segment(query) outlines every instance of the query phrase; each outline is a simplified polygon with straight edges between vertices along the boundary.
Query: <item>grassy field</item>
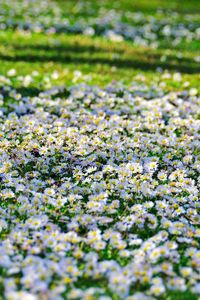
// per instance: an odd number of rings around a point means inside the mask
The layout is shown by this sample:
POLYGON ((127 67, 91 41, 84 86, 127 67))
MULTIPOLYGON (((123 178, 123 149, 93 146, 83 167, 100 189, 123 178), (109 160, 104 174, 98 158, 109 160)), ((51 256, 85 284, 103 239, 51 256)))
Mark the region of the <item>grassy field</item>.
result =
MULTIPOLYGON (((198 40, 184 41, 174 47, 168 39, 162 39, 158 49, 152 49, 151 47, 134 45, 132 41, 110 42, 106 37, 93 37, 81 35, 67 34, 61 33, 57 34, 35 33, 28 33, 12 31, 8 29, 0 32, 0 72, 5 75, 9 69, 16 69, 18 75, 30 74, 34 70, 38 71, 42 76, 49 75, 56 70, 59 74, 59 80, 54 82, 56 83, 71 85, 73 83, 74 71, 79 70, 83 75, 78 77, 78 82, 84 81, 85 77, 92 84, 96 84, 104 86, 112 80, 121 81, 127 84, 136 79, 137 80, 138 73, 145 77, 147 83, 157 82, 161 81, 159 69, 167 70, 171 73, 181 72, 183 79, 179 82, 170 79, 166 80, 167 85, 166 89, 182 89, 185 81, 191 82, 189 83, 198 88, 200 65, 195 59, 199 57, 200 45, 198 40)), ((104 1, 92 2, 88 1, 81 5, 76 1, 59 1, 55 2, 62 8, 63 15, 73 16, 74 20, 87 18, 87 14, 94 16, 103 8, 108 9, 115 9, 120 12, 135 11, 142 11, 144 15, 156 17, 155 13, 159 8, 163 9, 178 11, 178 19, 174 22, 181 20, 182 24, 191 22, 184 18, 186 14, 195 18, 195 22, 198 22, 198 16, 199 8, 198 1, 168 1, 163 3, 163 1, 141 1, 135 4, 124 0, 113 4, 109 1, 104 1)), ((19 17, 23 18, 23 11, 19 17)))
POLYGON ((66 0, 30 1, 1 0, 0 5, 0 212, 2 216, 0 223, 0 300, 60 300, 64 299, 105 300, 200 300, 200 258, 199 239, 200 235, 199 174, 199 130, 200 34, 200 6, 198 0, 140 1, 122 0, 113 2, 109 0, 89 1, 66 0))

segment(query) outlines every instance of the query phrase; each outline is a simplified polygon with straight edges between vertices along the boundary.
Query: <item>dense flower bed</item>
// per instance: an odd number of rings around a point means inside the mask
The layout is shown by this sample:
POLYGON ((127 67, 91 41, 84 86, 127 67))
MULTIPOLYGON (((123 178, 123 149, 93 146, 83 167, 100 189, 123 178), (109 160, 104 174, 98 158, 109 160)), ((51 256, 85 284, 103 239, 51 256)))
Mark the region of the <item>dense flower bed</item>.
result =
POLYGON ((200 100, 195 89, 183 92, 166 94, 156 87, 150 88, 134 84, 128 88, 113 83, 105 89, 83 85, 71 87, 53 88, 31 97, 24 96, 12 87, 12 83, 9 79, 1 77, 2 85, 0 92, 1 105, 0 126, 0 238, 0 251, 1 289, 7 300, 66 299, 114 299, 113 295, 126 300, 153 299, 165 295, 170 291, 189 291, 200 294, 200 252, 199 243, 200 231, 199 226, 200 222, 198 194, 200 163, 200 100))

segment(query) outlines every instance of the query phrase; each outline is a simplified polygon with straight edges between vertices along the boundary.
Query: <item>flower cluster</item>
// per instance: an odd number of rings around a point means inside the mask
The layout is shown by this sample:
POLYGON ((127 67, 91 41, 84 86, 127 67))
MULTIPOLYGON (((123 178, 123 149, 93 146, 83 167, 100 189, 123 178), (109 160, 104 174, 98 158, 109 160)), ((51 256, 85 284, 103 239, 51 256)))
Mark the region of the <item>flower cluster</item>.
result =
POLYGON ((119 299, 134 300, 157 299, 172 291, 190 291, 196 294, 200 294, 200 249, 199 245, 200 231, 200 220, 198 194, 200 163, 200 100, 195 89, 183 92, 165 94, 156 87, 145 89, 144 85, 133 84, 128 88, 118 84, 103 89, 82 84, 68 88, 55 88, 41 92, 36 96, 25 96, 12 87, 12 80, 2 76, 0 94, 1 105, 0 112, 0 208, 1 215, 0 226, 0 284, 3 295, 9 300, 27 300, 98 299, 102 300, 119 299))
POLYGON ((179 14, 160 10, 154 15, 147 15, 140 12, 124 12, 114 9, 110 10, 103 7, 97 10, 94 16, 92 7, 87 3, 79 1, 73 10, 73 14, 70 13, 70 7, 68 13, 60 7, 57 3, 50 0, 46 1, 34 0, 36 1, 24 0, 17 1, 11 0, 2 0, 0 6, 1 11, 0 28, 3 29, 12 28, 29 31, 38 32, 43 31, 50 34, 58 32, 91 35, 89 36, 98 35, 104 36, 113 41, 121 41, 124 39, 129 40, 138 45, 157 47, 164 41, 170 41, 175 46, 181 43, 183 40, 189 42, 200 39, 200 34, 198 16, 186 15, 183 21, 179 14))

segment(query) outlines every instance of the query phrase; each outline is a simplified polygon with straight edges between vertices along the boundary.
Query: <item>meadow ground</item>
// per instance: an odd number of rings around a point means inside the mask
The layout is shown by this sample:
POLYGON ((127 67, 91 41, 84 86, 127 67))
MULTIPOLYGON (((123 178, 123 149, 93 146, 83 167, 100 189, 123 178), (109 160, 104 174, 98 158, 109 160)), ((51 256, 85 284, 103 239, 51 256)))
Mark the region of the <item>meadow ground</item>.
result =
POLYGON ((101 1, 1 0, 0 5, 0 231, 0 299, 17 300, 60 300, 64 299, 137 300, 197 300, 200 296, 200 210, 199 197, 200 145, 200 106, 199 91, 200 69, 200 6, 198 0, 140 1, 121 0, 115 2, 107 0, 101 1))

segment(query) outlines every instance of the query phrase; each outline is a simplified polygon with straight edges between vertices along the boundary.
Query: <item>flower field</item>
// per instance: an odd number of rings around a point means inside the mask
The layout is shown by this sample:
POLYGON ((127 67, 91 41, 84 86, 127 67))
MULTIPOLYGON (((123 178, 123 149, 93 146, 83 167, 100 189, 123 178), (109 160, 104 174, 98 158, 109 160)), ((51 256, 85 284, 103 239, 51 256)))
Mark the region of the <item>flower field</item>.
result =
POLYGON ((120 0, 116 6, 107 0, 98 3, 91 1, 60 1, 2 0, 0 6, 0 206, 0 300, 97 300, 200 300, 200 204, 199 200, 200 170, 200 127, 199 66, 200 34, 199 9, 196 1, 184 1, 180 9, 177 0, 163 4, 160 0, 143 1, 135 6, 128 0, 120 0))

